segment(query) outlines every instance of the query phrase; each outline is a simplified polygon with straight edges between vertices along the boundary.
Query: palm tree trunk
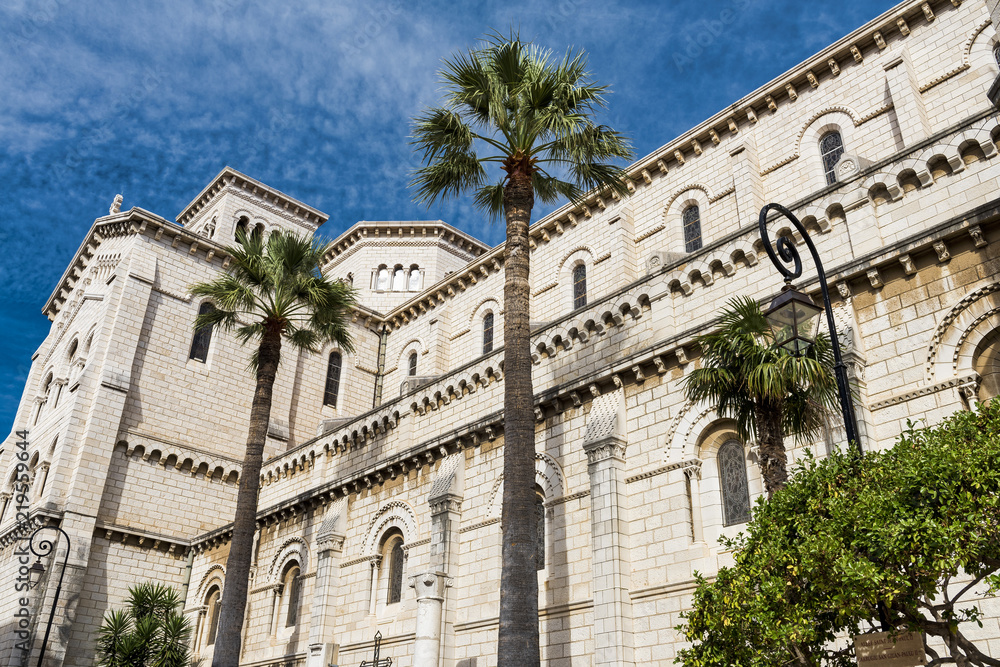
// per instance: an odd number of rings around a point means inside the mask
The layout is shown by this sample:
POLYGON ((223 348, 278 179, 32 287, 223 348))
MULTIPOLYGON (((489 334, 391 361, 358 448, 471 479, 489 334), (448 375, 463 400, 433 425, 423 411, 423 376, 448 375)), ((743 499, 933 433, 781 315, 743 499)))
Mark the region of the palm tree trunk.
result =
POLYGON ((756 407, 757 434, 760 452, 760 468, 766 491, 769 498, 777 491, 785 486, 788 478, 787 471, 787 458, 784 446, 784 434, 781 421, 782 415, 782 405, 769 402, 759 402, 756 407))
POLYGON ((527 517, 534 517, 534 418, 530 350, 529 309, 529 258, 528 229, 533 201, 531 175, 523 165, 514 165, 504 192, 504 206, 507 228, 505 252, 504 319, 504 485, 502 508, 502 559, 498 651, 498 667, 529 667, 540 663, 538 628, 538 593, 535 546, 537 526, 527 517))
POLYGON ((273 387, 280 358, 281 342, 281 328, 274 325, 267 325, 260 344, 255 391, 251 408, 249 430, 244 461, 240 478, 230 551, 226 562, 225 585, 220 611, 219 622, 212 667, 236 667, 240 660, 241 636, 248 593, 248 581, 251 562, 259 488, 259 479, 271 408, 273 387))

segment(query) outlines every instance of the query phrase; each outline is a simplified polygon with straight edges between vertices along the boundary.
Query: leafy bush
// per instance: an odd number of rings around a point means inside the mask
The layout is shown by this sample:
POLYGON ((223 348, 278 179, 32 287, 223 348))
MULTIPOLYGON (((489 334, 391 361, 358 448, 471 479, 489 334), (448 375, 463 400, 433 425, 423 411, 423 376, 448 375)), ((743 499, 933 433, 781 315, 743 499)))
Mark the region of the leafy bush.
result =
POLYGON ((981 652, 964 632, 970 622, 978 623, 978 611, 968 598, 997 592, 1000 577, 1000 400, 957 413, 936 427, 917 429, 911 423, 892 449, 860 456, 839 452, 821 461, 807 455, 786 487, 755 508, 746 533, 724 543, 734 550, 735 566, 721 569, 714 582, 700 576, 692 607, 679 629, 693 645, 680 653, 677 662, 688 667, 802 665, 856 665, 853 648, 843 637, 887 628, 921 632, 944 641, 945 655, 926 647, 929 664, 999 665, 999 661, 981 652))

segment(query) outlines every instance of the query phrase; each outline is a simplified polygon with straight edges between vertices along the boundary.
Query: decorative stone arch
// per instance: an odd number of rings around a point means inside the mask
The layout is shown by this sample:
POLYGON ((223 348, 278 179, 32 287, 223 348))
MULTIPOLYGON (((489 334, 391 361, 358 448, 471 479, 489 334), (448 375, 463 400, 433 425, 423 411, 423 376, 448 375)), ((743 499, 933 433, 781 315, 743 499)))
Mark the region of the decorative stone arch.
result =
POLYGON ((403 501, 395 500, 384 504, 370 521, 362 548, 363 556, 372 557, 378 556, 383 535, 390 529, 395 528, 402 532, 404 545, 414 542, 419 531, 415 513, 410 505, 403 501))
MULTIPOLYGON (((573 273, 577 266, 583 265, 585 268, 588 285, 594 285, 594 262, 595 256, 591 248, 587 246, 579 246, 565 255, 560 263, 557 276, 558 283, 562 286, 560 291, 564 294, 561 299, 567 311, 574 310, 574 286, 573 273)), ((592 292, 588 288, 587 299, 588 303, 594 301, 592 292)))
POLYGON ((289 562, 293 560, 298 562, 301 574, 309 573, 308 552, 308 546, 305 540, 299 537, 293 537, 286 540, 281 546, 271 562, 268 572, 268 580, 273 584, 279 584, 281 576, 289 562))
POLYGON ((987 68, 990 72, 990 77, 996 76, 997 64, 992 52, 998 42, 996 30, 989 17, 986 17, 971 31, 963 44, 962 51, 962 69, 975 68, 973 69, 987 68))
POLYGON ((664 462, 674 462, 698 458, 698 436, 706 431, 712 422, 717 420, 716 407, 705 400, 695 403, 691 401, 686 402, 671 423, 665 439, 666 447, 664 454, 664 462))
POLYGON ((421 338, 412 338, 402 348, 398 356, 396 364, 394 368, 386 369, 386 373, 402 368, 405 376, 408 372, 408 362, 410 355, 414 352, 418 354, 418 359, 425 355, 430 351, 421 338))
POLYGON ((800 131, 797 141, 797 155, 806 160, 806 167, 803 172, 810 185, 810 190, 816 190, 827 187, 826 176, 820 150, 820 139, 833 130, 839 132, 843 143, 844 154, 856 154, 859 143, 855 135, 855 128, 861 123, 860 116, 848 106, 831 106, 813 115, 800 131))
POLYGON ((218 585, 222 593, 224 593, 225 569, 221 564, 213 564, 208 569, 201 579, 196 591, 196 600, 200 601, 203 600, 213 585, 218 585))
POLYGON ((708 187, 699 183, 690 183, 677 190, 669 197, 663 213, 667 234, 667 246, 666 250, 681 253, 686 253, 683 226, 683 215, 685 210, 692 206, 698 206, 700 231, 702 238, 702 245, 705 246, 706 230, 706 221, 709 217, 710 205, 714 198, 708 187))
POLYGON ((692 522, 695 540, 715 544, 721 535, 732 537, 746 521, 732 521, 731 510, 727 512, 726 500, 742 508, 747 514, 740 513, 747 518, 754 499, 763 493, 763 485, 755 452, 738 434, 734 420, 711 415, 708 419, 700 419, 694 439, 694 449, 700 464, 690 469, 690 487, 692 507, 692 522), (739 488, 724 489, 723 472, 720 457, 725 446, 733 447, 728 443, 736 443, 741 454, 744 474, 739 488))
POLYGON ((938 325, 927 348, 925 371, 925 382, 929 385, 947 381, 967 371, 971 372, 973 355, 978 345, 996 326, 1000 326, 1000 282, 995 282, 983 286, 969 293, 951 308, 938 325))
POLYGON ((329 367, 330 355, 335 352, 341 355, 341 363, 338 394, 336 406, 326 405, 324 401, 321 407, 329 416, 341 410, 343 403, 344 387, 349 386, 355 373, 352 369, 357 368, 359 361, 355 353, 344 350, 337 343, 327 343, 319 356, 322 363, 322 371, 321 402, 325 400, 325 390, 329 367))
POLYGON ((501 315, 502 307, 498 299, 494 297, 487 297, 479 302, 473 310, 469 318, 469 326, 474 330, 476 325, 481 321, 483 316, 488 312, 492 311, 495 316, 501 315))
MULTIPOLYGON (((542 489, 546 503, 550 503, 553 499, 558 498, 564 495, 564 475, 561 467, 555 459, 545 453, 535 453, 535 484, 542 489)), ((495 481, 490 492, 486 515, 490 519, 499 519, 502 511, 503 483, 504 479, 502 473, 495 481)))
POLYGON ((248 231, 251 231, 257 228, 261 228, 262 233, 266 235, 269 231, 271 226, 263 216, 256 214, 248 209, 240 208, 232 213, 232 222, 229 230, 232 238, 236 239, 236 231, 241 218, 246 218, 248 231))

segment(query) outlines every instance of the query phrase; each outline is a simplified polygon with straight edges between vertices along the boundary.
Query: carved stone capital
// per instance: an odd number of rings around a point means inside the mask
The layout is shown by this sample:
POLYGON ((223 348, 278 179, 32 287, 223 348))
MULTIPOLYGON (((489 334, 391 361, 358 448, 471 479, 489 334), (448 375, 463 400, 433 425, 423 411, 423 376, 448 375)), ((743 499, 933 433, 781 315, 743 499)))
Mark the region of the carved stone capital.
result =
POLYGON ((684 474, 690 479, 692 478, 700 480, 701 479, 702 465, 702 461, 698 459, 693 459, 685 464, 681 469, 684 474))
POLYGON ((345 538, 345 534, 331 533, 327 533, 317 537, 317 550, 320 554, 331 551, 338 552, 342 552, 345 538))
POLYGON ((429 499, 430 510, 432 516, 448 512, 456 513, 461 513, 461 505, 463 498, 455 494, 447 493, 429 499))
POLYGON ((414 575, 409 578, 409 587, 414 588, 417 600, 425 599, 444 600, 444 589, 451 585, 452 581, 445 573, 437 571, 430 571, 414 575))
POLYGON ((589 464, 596 464, 610 459, 625 460, 625 452, 627 444, 625 440, 615 436, 609 436, 595 441, 584 444, 584 449, 587 455, 589 464))

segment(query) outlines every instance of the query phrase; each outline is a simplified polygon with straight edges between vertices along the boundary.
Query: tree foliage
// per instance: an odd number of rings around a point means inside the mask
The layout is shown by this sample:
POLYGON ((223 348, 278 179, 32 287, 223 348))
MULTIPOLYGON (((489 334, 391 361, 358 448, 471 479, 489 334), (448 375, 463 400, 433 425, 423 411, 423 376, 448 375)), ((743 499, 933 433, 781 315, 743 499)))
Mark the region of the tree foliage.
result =
POLYGON ((180 604, 179 595, 171 588, 155 582, 146 582, 130 588, 126 608, 108 612, 99 631, 97 656, 101 667, 187 667, 190 662, 188 643, 191 631, 189 622, 177 610, 180 604))
POLYGON ((699 337, 697 341, 702 353, 701 367, 691 372, 685 379, 685 395, 691 401, 705 400, 716 406, 719 417, 734 419, 740 436, 746 440, 755 439, 760 445, 760 463, 765 486, 769 494, 784 486, 787 476, 784 437, 791 434, 804 441, 812 438, 824 424, 825 415, 837 405, 837 387, 833 370, 833 355, 829 338, 823 335, 800 357, 793 356, 782 348, 774 346, 772 335, 759 303, 748 297, 736 297, 728 302, 722 313, 718 329, 699 337))
POLYGON ((856 665, 849 637, 884 627, 925 633, 928 664, 1000 665, 969 638, 969 628, 979 622, 975 596, 997 593, 1000 575, 1000 400, 971 411, 957 412, 935 428, 915 428, 911 424, 891 450, 864 454, 835 453, 823 461, 809 456, 798 467, 792 480, 767 502, 758 502, 746 533, 723 543, 734 550, 735 566, 722 568, 713 582, 700 576, 691 611, 685 613, 685 624, 678 628, 694 646, 681 652, 677 662, 689 667, 856 665))

